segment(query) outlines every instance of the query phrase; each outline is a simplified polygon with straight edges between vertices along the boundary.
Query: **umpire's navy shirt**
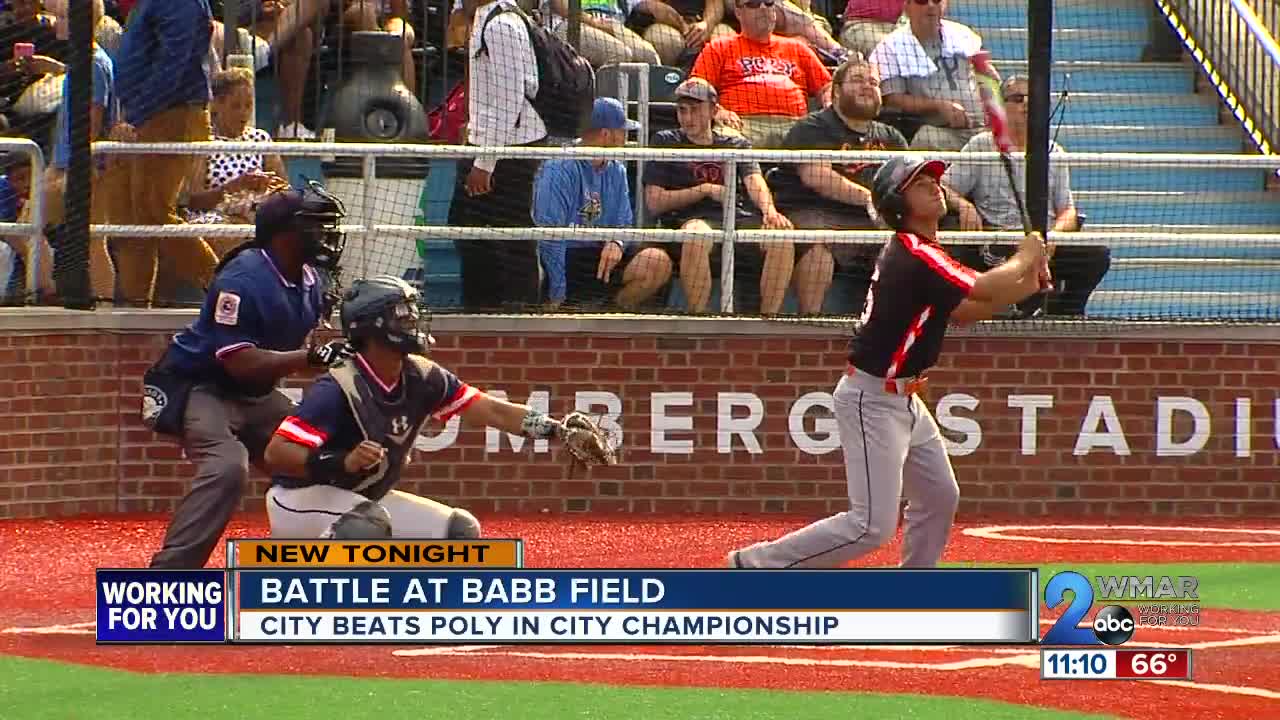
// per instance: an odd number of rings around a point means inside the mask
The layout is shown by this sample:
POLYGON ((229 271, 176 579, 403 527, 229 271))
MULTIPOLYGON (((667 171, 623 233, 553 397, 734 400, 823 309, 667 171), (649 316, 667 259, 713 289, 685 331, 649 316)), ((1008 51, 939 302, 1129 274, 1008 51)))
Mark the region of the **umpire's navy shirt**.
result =
POLYGON ((175 369, 200 382, 211 383, 238 394, 260 396, 270 392, 276 384, 253 386, 232 378, 219 361, 238 350, 253 347, 275 351, 293 351, 301 348, 307 337, 319 324, 323 301, 323 288, 315 269, 304 265, 302 283, 298 285, 286 280, 266 249, 254 248, 242 252, 229 262, 213 280, 196 321, 174 337, 169 354, 169 361, 175 369))

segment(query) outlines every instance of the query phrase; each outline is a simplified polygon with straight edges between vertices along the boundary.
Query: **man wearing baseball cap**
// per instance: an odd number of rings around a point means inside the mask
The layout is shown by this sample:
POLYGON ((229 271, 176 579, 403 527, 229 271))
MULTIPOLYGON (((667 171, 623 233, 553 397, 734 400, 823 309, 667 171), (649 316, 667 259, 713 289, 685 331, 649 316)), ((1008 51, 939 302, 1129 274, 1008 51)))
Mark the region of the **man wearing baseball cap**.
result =
MULTIPOLYGON (((612 239, 539 240, 539 256, 545 276, 545 299, 549 305, 558 306, 568 301, 575 305, 603 305, 612 300, 624 308, 633 308, 654 295, 670 278, 673 262, 661 247, 641 247, 638 243, 612 239)), ((567 158, 545 161, 535 179, 533 195, 533 220, 538 226, 571 228, 582 227, 633 227, 634 219, 626 167, 621 161, 567 158)), ((639 130, 639 123, 627 118, 625 107, 616 98, 596 98, 588 127, 577 144, 581 147, 615 148, 624 146, 629 132, 639 130)))
MULTIPOLYGON (((722 227, 724 187, 724 165, 712 154, 706 161, 654 162, 646 165, 644 194, 647 208, 660 226, 692 231, 704 231, 722 227)), ((762 314, 771 315, 780 311, 796 265, 796 247, 788 240, 773 240, 763 243, 739 243, 735 245, 735 287, 742 293, 737 305, 744 309, 757 307, 762 314), (758 285, 758 296, 751 290, 758 285)), ((708 80, 694 77, 683 82, 675 91, 679 129, 658 131, 650 144, 654 147, 752 149, 752 143, 740 133, 714 125, 720 94, 708 80)), ((719 244, 702 238, 672 244, 669 253, 678 258, 679 274, 689 312, 705 312, 710 302, 713 276, 719 277, 719 244)), ((775 208, 774 198, 757 162, 740 162, 738 167, 737 217, 735 221, 737 229, 792 229, 792 222, 775 208)), ((811 282, 809 277, 796 275, 797 285, 811 282)))

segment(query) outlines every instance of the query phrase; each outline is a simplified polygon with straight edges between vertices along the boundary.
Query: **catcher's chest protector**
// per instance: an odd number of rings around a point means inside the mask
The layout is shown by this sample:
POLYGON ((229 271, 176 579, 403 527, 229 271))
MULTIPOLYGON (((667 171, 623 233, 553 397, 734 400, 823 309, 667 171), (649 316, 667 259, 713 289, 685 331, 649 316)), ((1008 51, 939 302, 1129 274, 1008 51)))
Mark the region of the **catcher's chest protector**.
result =
POLYGON ((365 439, 378 443, 387 449, 386 457, 374 472, 351 490, 375 500, 380 499, 397 484, 403 467, 407 463, 412 446, 433 407, 432 403, 440 394, 439 389, 431 387, 426 361, 407 355, 399 385, 389 394, 355 362, 349 361, 329 371, 345 394, 353 416, 365 439))

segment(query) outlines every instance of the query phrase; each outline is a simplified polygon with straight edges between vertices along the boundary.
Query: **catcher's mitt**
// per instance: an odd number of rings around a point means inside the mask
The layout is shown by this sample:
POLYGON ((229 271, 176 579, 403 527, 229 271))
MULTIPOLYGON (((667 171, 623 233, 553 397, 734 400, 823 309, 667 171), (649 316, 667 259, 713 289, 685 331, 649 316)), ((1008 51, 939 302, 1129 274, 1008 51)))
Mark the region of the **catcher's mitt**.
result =
POLYGON ((581 412, 574 412, 563 418, 561 438, 573 459, 588 466, 617 464, 616 452, 612 445, 608 434, 581 412))

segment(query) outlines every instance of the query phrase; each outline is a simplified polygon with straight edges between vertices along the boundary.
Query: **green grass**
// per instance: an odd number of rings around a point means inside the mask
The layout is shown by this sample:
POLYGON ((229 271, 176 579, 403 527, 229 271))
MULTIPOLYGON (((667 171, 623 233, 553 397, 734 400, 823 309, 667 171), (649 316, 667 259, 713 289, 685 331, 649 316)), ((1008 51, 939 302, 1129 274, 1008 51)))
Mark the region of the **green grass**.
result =
POLYGON ((648 688, 558 683, 510 683, 282 676, 140 674, 0 655, 0 716, 37 720, 243 720, 249 718, 304 720, 331 717, 347 720, 419 720, 429 718, 564 720, 571 718, 606 718, 610 720, 709 719, 737 720, 819 718, 834 720, 905 718, 913 720, 953 720, 959 716, 989 720, 1099 720, 1110 717, 1044 710, 986 700, 903 695, 677 688, 648 688))
MULTIPOLYGON (((1280 611, 1280 563, 1201 563, 1167 564, 1147 563, 1119 564, 1097 563, 1036 565, 1029 564, 1001 564, 981 563, 980 567, 1039 567, 1042 600, 1045 586, 1057 571, 1074 570, 1088 578, 1095 591, 1095 603, 1102 602, 1095 576, 1156 576, 1167 575, 1175 578, 1179 576, 1195 576, 1199 581, 1198 591, 1200 608, 1266 611, 1280 611)), ((1126 599, 1115 602, 1128 606, 1148 599, 1130 600, 1126 599)), ((1197 602, 1196 600, 1162 599, 1157 602, 1197 602)), ((968 562, 957 566, 977 566, 968 562)))

